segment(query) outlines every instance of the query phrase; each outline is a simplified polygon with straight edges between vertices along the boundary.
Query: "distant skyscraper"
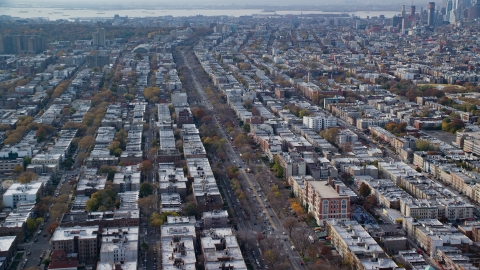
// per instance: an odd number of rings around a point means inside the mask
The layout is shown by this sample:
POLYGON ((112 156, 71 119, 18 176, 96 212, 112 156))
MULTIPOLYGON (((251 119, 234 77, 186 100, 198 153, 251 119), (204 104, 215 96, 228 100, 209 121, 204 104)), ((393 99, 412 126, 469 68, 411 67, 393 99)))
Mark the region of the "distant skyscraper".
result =
POLYGON ((429 2, 428 7, 428 25, 430 26, 434 26, 435 8, 435 2, 429 2))
POLYGON ((0 37, 0 53, 11 54, 23 54, 25 53, 30 54, 39 53, 44 50, 44 44, 43 39, 39 36, 31 35, 6 35, 0 37))
POLYGON ((405 5, 402 5, 401 17, 405 17, 406 14, 405 9, 405 5))
POLYGON ((99 28, 96 32, 92 33, 92 45, 95 46, 99 47, 103 47, 106 45, 105 34, 105 29, 103 28, 99 28))

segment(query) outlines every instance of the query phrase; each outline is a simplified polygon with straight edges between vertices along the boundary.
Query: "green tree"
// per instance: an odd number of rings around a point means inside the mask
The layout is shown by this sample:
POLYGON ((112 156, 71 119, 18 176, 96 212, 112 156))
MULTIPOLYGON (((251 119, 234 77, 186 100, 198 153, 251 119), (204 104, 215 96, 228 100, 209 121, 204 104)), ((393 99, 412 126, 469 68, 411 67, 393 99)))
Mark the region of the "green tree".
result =
POLYGON ((30 164, 31 164, 31 159, 32 161, 31 157, 27 156, 24 158, 23 164, 25 168, 26 167, 30 164))
POLYGON ((438 150, 438 146, 435 145, 430 142, 431 141, 425 140, 420 139, 416 141, 416 150, 421 151, 436 151, 438 150))
POLYGON ((142 197, 146 197, 153 194, 153 189, 151 184, 147 182, 143 182, 140 186, 140 196, 142 197))
POLYGON ((107 174, 107 180, 111 181, 113 180, 115 175, 118 171, 116 166, 112 166, 102 165, 98 172, 100 174, 107 174))
POLYGON ((103 189, 105 190, 100 190, 92 194, 90 199, 86 202, 86 208, 87 212, 98 211, 110 211, 115 209, 119 204, 120 203, 117 197, 117 195, 113 190, 109 189, 103 189))
POLYGON ((251 129, 250 124, 244 124, 242 127, 242 128, 245 133, 249 133, 251 129))
POLYGON ((43 219, 39 218, 35 219, 31 218, 28 218, 26 222, 26 227, 29 232, 33 234, 36 230, 39 224, 41 224, 42 221, 43 223, 43 219))
POLYGON ((187 216, 193 216, 197 214, 197 209, 195 204, 193 203, 187 203, 183 208, 183 213, 187 216))

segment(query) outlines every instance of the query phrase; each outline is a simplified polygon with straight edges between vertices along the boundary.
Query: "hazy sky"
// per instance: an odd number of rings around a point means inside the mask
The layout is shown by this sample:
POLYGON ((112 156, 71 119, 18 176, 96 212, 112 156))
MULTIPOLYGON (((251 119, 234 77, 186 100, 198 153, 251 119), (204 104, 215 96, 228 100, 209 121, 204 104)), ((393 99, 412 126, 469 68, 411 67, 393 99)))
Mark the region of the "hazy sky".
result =
MULTIPOLYGON (((74 4, 109 5, 122 4, 122 5, 129 4, 135 5, 139 4, 143 5, 148 4, 158 5, 159 4, 177 5, 200 4, 230 4, 235 3, 238 5, 252 4, 273 5, 296 5, 300 4, 325 5, 334 4, 336 5, 344 3, 349 5, 356 4, 385 5, 390 3, 410 5, 413 1, 377 0, 240 0, 242 1, 234 0, 180 0, 176 1, 166 0, 102 0, 98 1, 94 0, 45 0, 41 1, 35 0, 0 0, 0 4, 25 4, 48 5, 48 3, 57 4, 63 4, 66 6, 74 4)), ((430 0, 415 0, 413 4, 420 5, 426 5, 430 0)), ((437 5, 441 5, 441 0, 437 0, 437 5)))

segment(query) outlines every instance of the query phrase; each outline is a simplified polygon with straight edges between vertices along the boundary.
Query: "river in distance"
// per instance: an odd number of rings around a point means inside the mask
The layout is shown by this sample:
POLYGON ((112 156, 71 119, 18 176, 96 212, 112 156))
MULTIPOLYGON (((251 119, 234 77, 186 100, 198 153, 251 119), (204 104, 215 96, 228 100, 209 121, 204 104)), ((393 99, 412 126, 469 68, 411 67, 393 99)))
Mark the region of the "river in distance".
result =
MULTIPOLYGON (((201 15, 206 16, 220 16, 220 15, 237 17, 241 16, 258 15, 271 15, 276 13, 277 15, 324 14, 339 14, 342 12, 327 12, 307 10, 308 11, 294 10, 283 10, 275 12, 265 12, 260 9, 220 9, 216 10, 210 9, 155 9, 151 10, 139 9, 104 10, 84 9, 71 9, 49 8, 10 8, 2 7, 0 10, 0 15, 9 15, 13 17, 24 18, 44 18, 50 20, 54 20, 63 19, 67 20, 95 18, 112 18, 117 14, 122 17, 127 16, 131 18, 168 16, 179 17, 184 17, 201 15)), ((383 15, 388 19, 399 13, 394 11, 359 11, 357 12, 349 12, 348 14, 358 16, 361 18, 383 15)))

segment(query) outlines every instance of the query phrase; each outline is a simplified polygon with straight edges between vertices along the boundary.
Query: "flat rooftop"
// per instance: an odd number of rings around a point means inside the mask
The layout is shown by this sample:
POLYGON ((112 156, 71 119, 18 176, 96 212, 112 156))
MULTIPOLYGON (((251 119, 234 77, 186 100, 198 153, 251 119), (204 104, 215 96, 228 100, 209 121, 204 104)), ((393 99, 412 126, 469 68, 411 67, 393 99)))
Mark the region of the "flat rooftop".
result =
MULTIPOLYGON (((331 185, 329 185, 327 180, 322 180, 318 181, 308 181, 308 184, 317 192, 318 192, 321 198, 336 198, 340 196, 336 191, 331 185)), ((347 195, 342 195, 345 196, 347 195)))

